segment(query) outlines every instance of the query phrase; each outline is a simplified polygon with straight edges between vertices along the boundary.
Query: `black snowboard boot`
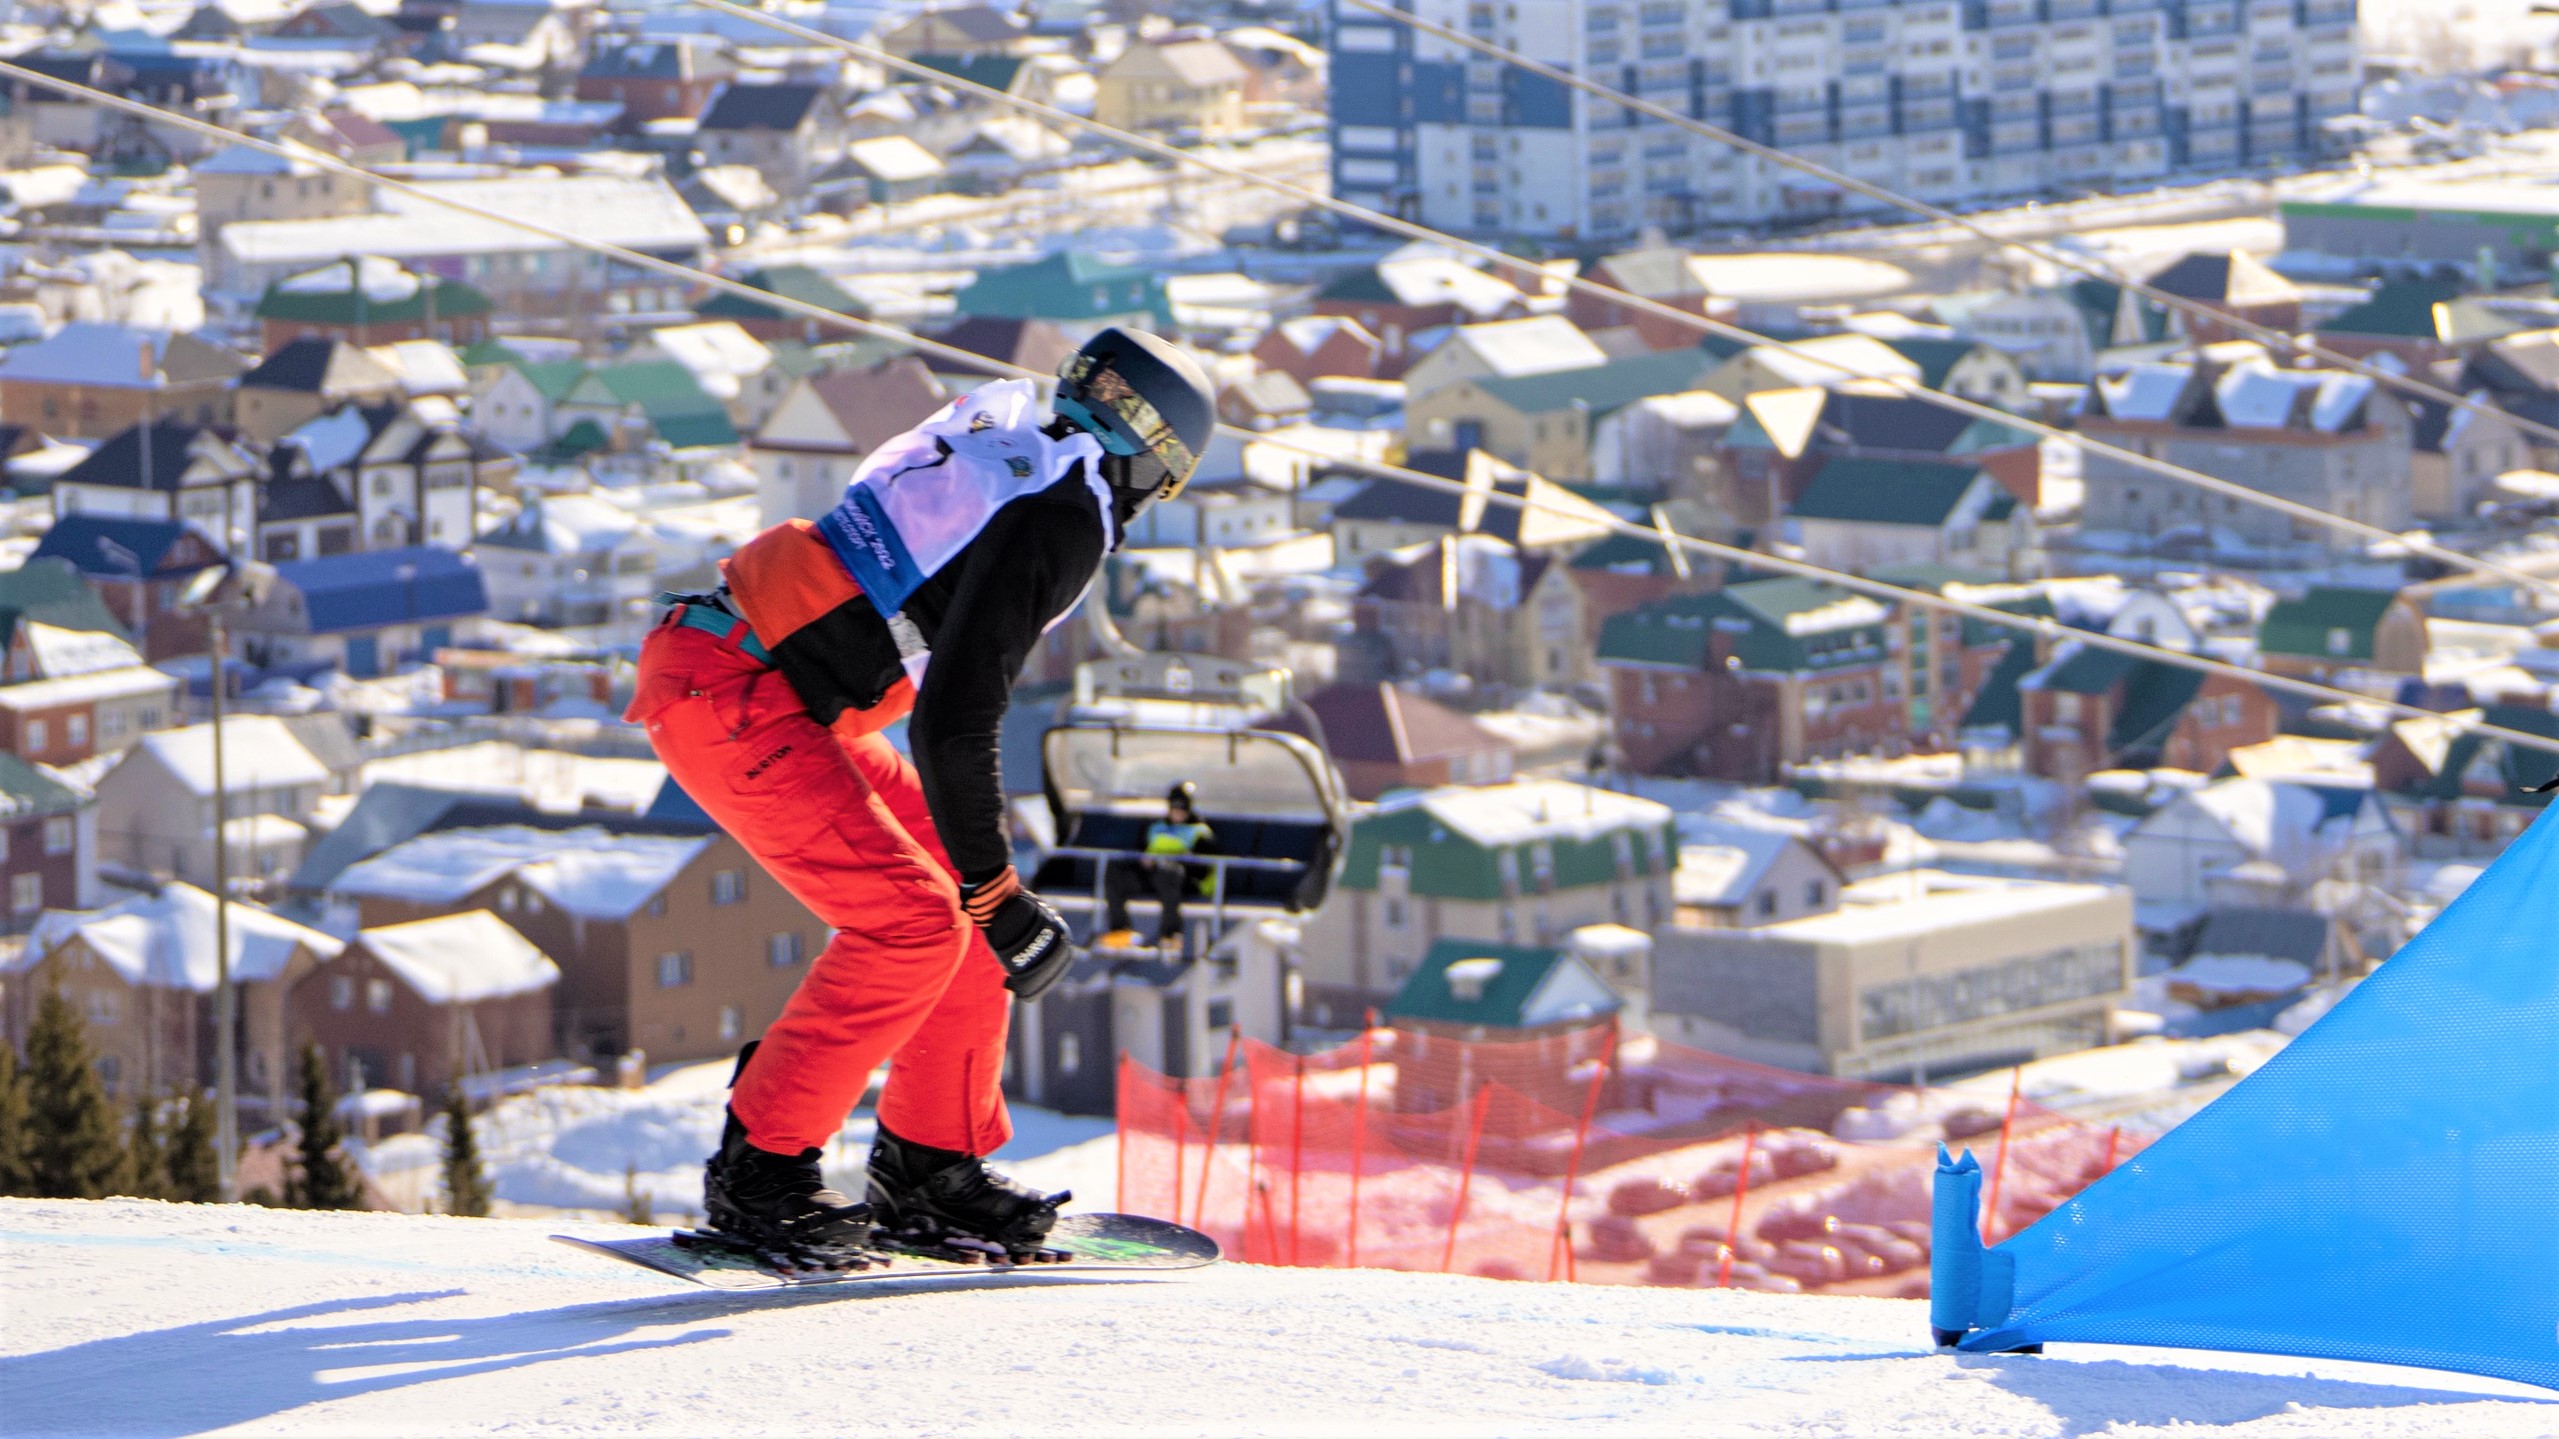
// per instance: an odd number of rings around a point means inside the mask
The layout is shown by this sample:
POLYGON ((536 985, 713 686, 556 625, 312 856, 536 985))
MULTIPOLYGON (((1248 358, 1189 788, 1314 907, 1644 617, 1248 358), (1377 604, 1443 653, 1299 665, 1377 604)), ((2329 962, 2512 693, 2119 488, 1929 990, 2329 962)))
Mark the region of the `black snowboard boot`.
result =
POLYGON ((872 1209, 826 1186, 820 1166, 820 1150, 813 1148, 791 1155, 761 1150, 749 1142, 744 1124, 730 1111, 719 1150, 705 1166, 704 1203, 707 1226, 715 1235, 792 1265, 836 1268, 865 1266, 874 1231, 872 1209))
POLYGON ((881 1126, 868 1159, 868 1200, 879 1226, 879 1243, 948 1259, 1008 1263, 1058 1262, 1072 1256, 1043 1245, 1061 1205, 1071 1198, 1069 1191, 1046 1196, 989 1168, 984 1158, 904 1140, 881 1126))

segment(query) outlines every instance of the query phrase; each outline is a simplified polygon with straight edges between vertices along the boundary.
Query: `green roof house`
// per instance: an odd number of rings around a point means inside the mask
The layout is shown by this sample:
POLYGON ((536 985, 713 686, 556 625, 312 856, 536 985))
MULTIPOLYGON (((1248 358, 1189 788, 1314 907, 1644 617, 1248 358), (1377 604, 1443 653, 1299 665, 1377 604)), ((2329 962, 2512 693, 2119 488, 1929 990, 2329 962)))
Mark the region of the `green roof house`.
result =
MULTIPOLYGON (((694 310, 700 320, 732 319, 756 338, 767 342, 789 339, 812 345, 848 337, 851 331, 811 318, 802 312, 721 290, 704 299, 694 310)), ((776 296, 845 316, 865 319, 872 313, 866 304, 819 271, 805 265, 775 265, 753 270, 740 277, 743 283, 776 296)))
MULTIPOLYGON (((1443 940, 1476 945, 1568 946, 1567 936, 1588 926, 1616 924, 1649 930, 1670 920, 1678 835, 1669 807, 1634 796, 1552 780, 1526 780, 1497 785, 1441 788, 1395 795, 1355 818, 1345 845, 1343 869, 1324 905, 1306 919, 1302 949, 1309 1018, 1318 1025, 1348 1025, 1405 990, 1426 955, 1443 940)), ((1640 992, 1642 976, 1629 974, 1628 989, 1640 992)))
POLYGON ((1558 1033, 1601 1022, 1621 1010, 1624 1001, 1582 960, 1560 949, 1450 939, 1434 943, 1382 1013, 1391 1025, 1468 1039, 1525 1039, 1558 1033))
POLYGON ((565 429, 580 419, 591 419, 624 450, 655 439, 678 451, 739 445, 740 438, 723 405, 703 389, 693 373, 675 361, 634 361, 592 369, 571 388, 555 408, 555 422, 565 429))
POLYGON ((2075 641, 2065 641, 2048 663, 2017 681, 2028 771, 2068 782, 2105 770, 2165 768, 2208 774, 2221 768, 2230 750, 2272 739, 2281 716, 2273 697, 2256 683, 2075 641))
POLYGON ((459 281, 415 273, 386 258, 363 257, 329 265, 270 284, 256 307, 264 352, 273 353, 298 338, 333 338, 364 347, 428 338, 459 347, 486 341, 493 304, 485 293, 459 281))
POLYGON ((1151 267, 1107 262, 1085 250, 1067 249, 1021 265, 982 272, 954 298, 961 315, 1050 320, 1079 340, 1114 323, 1166 329, 1173 324, 1162 275, 1151 267))
POLYGON ((2393 590, 2314 586, 2297 598, 2278 601, 2261 620, 2258 641, 2261 662, 2269 672, 2323 680, 2342 671, 2357 670, 2390 675, 2421 674, 2428 647, 2424 615, 2416 603, 2393 590))
POLYGON ((1808 560, 1861 574, 1881 566, 1920 564, 1955 566, 2007 576, 2032 565, 2034 538, 2032 515, 1987 471, 1973 464, 1840 456, 1825 461, 1790 508, 1789 516, 1808 560))
MULTIPOLYGON (((1594 478, 1593 443, 1599 423, 1623 407, 1649 398, 1686 392, 1718 362, 1709 352, 1693 347, 1616 358, 1600 364, 1532 373, 1468 377, 1431 388, 1407 403, 1406 428, 1417 450, 1479 449, 1563 483, 1588 483, 1594 478)), ((1713 400, 1728 415, 1730 403, 1713 400)))

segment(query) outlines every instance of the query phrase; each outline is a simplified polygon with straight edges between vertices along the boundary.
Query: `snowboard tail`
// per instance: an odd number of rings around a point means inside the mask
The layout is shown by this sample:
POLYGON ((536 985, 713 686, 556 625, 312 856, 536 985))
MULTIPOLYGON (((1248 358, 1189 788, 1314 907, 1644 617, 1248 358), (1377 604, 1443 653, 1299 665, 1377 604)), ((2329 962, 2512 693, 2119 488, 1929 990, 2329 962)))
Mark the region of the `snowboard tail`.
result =
POLYGON ((1023 1273, 1173 1271, 1204 1267, 1221 1259, 1219 1245, 1208 1236, 1169 1221, 1113 1213, 1074 1213, 1060 1216, 1046 1243, 1069 1258, 1034 1263, 960 1262, 903 1252, 878 1254, 867 1267, 856 1269, 799 1269, 782 1267, 748 1250, 692 1231, 662 1232, 625 1239, 598 1240, 566 1235, 551 1236, 555 1241, 712 1288, 728 1290, 774 1289, 925 1276, 1023 1273))

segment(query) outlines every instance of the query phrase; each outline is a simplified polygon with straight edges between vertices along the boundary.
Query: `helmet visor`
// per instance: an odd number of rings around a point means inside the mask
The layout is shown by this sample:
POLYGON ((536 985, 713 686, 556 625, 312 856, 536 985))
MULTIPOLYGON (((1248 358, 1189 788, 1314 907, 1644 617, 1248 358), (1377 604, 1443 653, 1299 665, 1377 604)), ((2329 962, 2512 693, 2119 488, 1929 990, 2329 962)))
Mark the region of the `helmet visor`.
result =
POLYGON ((1097 422, 1109 435, 1152 456, 1162 465, 1168 477, 1159 498, 1179 492, 1195 470, 1200 460, 1156 409, 1107 359, 1078 351, 1059 370, 1064 400, 1083 412, 1070 418, 1097 422))

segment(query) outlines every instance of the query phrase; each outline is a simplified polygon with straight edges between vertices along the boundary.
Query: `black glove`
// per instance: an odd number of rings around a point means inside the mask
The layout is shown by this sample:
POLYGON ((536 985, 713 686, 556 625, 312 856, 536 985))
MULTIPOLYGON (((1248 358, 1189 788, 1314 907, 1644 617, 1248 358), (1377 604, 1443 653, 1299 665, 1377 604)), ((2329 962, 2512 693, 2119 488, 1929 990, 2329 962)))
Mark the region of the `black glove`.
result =
POLYGON ((1006 971, 1005 987, 1024 1000, 1035 999, 1064 977, 1073 960, 1072 934, 1062 916, 1042 898, 1020 888, 1017 876, 1009 867, 998 876, 978 884, 961 886, 963 909, 981 928, 993 953, 1006 971))

